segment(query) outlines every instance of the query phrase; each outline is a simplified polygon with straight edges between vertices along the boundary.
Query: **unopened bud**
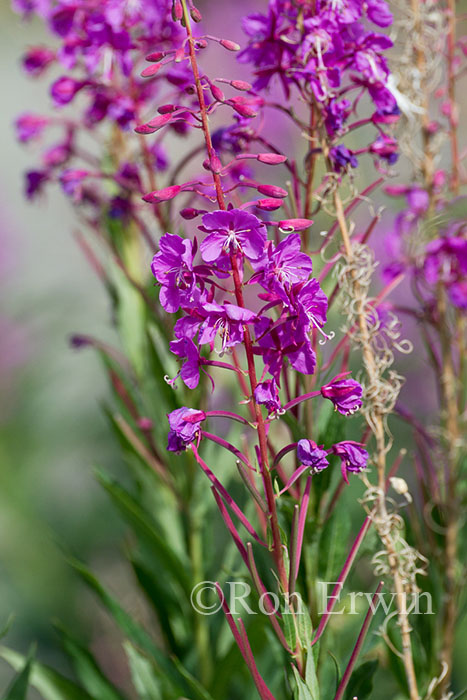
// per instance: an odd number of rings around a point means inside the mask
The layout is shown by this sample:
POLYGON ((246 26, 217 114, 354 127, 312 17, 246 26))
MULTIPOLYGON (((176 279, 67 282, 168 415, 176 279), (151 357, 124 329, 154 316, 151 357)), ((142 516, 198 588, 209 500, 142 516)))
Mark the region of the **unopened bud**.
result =
POLYGON ((280 187, 272 185, 259 185, 257 188, 258 192, 265 195, 269 197, 278 198, 282 199, 288 195, 287 191, 280 187))
POLYGON ((157 203, 170 200, 177 196, 180 192, 182 190, 181 186, 175 185, 163 189, 154 191, 143 196, 142 199, 146 202, 153 203, 157 203))
POLYGON ((163 63, 153 63, 153 64, 145 68, 141 73, 141 77, 151 77, 157 74, 162 67, 163 63))
POLYGON ((202 21, 202 16, 198 9, 194 7, 191 7, 190 13, 192 18, 194 22, 198 23, 202 21))
POLYGON ((180 215, 183 219, 187 220, 191 220, 204 213, 206 213, 204 211, 189 207, 190 208, 185 208, 180 211, 180 215))
POLYGON ((267 211, 273 211, 279 209, 284 203, 282 199, 272 198, 262 199, 257 201, 256 204, 257 208, 267 211))
POLYGON ((211 92, 215 100, 222 102, 225 100, 225 96, 223 92, 220 88, 213 84, 211 84, 210 87, 211 92))
POLYGON ((239 80, 232 80, 231 82, 230 80, 230 85, 234 88, 241 91, 249 91, 253 89, 251 84, 245 81, 239 80))
POLYGON ((174 22, 180 21, 182 19, 183 15, 183 9, 180 0, 173 0, 172 7, 172 18, 174 22))
POLYGON ((135 132, 141 134, 148 134, 153 133, 161 128, 167 124, 172 120, 172 115, 168 113, 158 116, 146 123, 140 126, 136 127, 135 132))
POLYGON ((221 39, 219 43, 225 48, 230 51, 234 51, 235 52, 240 50, 241 49, 240 45, 235 42, 229 40, 223 39, 221 39))
POLYGON ((283 163, 287 160, 287 157, 283 155, 272 153, 262 153, 257 155, 257 160, 262 163, 271 165, 275 165, 283 163))
POLYGON ((145 60, 149 62, 158 62, 163 59, 166 55, 166 53, 164 52, 154 52, 148 55, 147 55, 145 60))
POLYGON ((299 231, 304 230, 308 228, 313 224, 313 220, 305 219, 295 219, 283 220, 279 222, 279 227, 282 231, 287 232, 299 231))

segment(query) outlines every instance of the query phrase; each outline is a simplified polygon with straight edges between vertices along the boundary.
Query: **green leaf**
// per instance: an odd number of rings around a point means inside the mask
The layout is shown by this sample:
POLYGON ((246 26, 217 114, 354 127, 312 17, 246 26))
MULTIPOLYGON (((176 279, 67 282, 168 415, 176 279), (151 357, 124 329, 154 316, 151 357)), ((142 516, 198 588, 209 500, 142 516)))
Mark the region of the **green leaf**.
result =
POLYGON ((294 693, 294 700, 316 700, 312 694, 306 682, 301 678, 299 673, 295 666, 292 666, 293 672, 295 677, 296 685, 296 689, 294 693))
POLYGON ((187 681, 192 691, 196 692, 196 695, 204 700, 213 700, 212 696, 204 689, 196 678, 188 671, 183 666, 179 660, 175 657, 172 658, 176 666, 179 671, 187 681))
POLYGON ((77 676, 89 693, 100 700, 124 700, 124 696, 120 694, 103 673, 91 653, 76 640, 61 626, 56 624, 55 627, 61 638, 63 646, 71 660, 77 676))
POLYGON ((124 647, 128 661, 133 684, 138 696, 139 700, 164 700, 162 693, 161 685, 154 672, 153 664, 130 642, 126 641, 124 647))
MULTIPOLYGON (((161 680, 170 684, 171 689, 183 694, 187 695, 189 687, 172 659, 167 657, 155 644, 144 628, 139 625, 103 587, 88 569, 80 561, 70 559, 70 563, 89 587, 94 591, 111 616, 128 640, 138 647, 153 659, 160 675, 161 680)), ((206 700, 201 694, 192 695, 192 700, 206 700)))
POLYGON ((318 681, 314 656, 313 652, 310 646, 308 646, 308 650, 306 666, 305 671, 305 677, 306 683, 311 693, 313 700, 319 700, 320 696, 319 684, 318 681))
MULTIPOLYGON (((42 695, 45 700, 98 700, 93 698, 82 688, 66 678, 51 668, 35 661, 32 667, 29 678, 29 683, 33 687, 42 695)), ((0 647, 0 656, 17 671, 25 665, 25 656, 5 647, 0 647)))
POLYGON ((284 634, 287 644, 290 649, 295 649, 296 645, 296 635, 297 637, 296 626, 294 620, 294 616, 286 608, 283 612, 282 618, 284 629, 284 634))
POLYGON ((335 582, 344 563, 348 550, 349 519, 349 515, 347 510, 343 508, 336 508, 333 514, 325 524, 323 528, 319 542, 318 576, 321 581, 330 582, 335 582))
POLYGON ((98 472, 97 477, 99 481, 109 494, 118 509, 137 535, 150 549, 163 571, 172 573, 173 579, 182 586, 188 599, 191 592, 191 581, 187 573, 190 567, 188 561, 182 560, 169 545, 162 532, 157 529, 156 525, 143 510, 138 503, 128 492, 102 472, 98 472))
POLYGON ((355 697, 358 697, 358 700, 366 700, 370 695, 373 689, 373 678, 378 666, 378 659, 373 659, 362 664, 352 673, 345 694, 345 700, 351 700, 355 697))
POLYGON ((139 584, 155 611, 160 625, 166 641, 170 649, 178 656, 181 652, 180 646, 176 640, 171 621, 171 612, 175 618, 183 619, 183 612, 177 597, 165 583, 159 572, 158 575, 136 559, 131 558, 131 562, 139 584))
POLYGON ((9 688, 3 697, 3 700, 27 700, 27 693, 29 685, 29 678, 32 666, 33 660, 32 656, 30 655, 21 671, 13 681, 9 688))

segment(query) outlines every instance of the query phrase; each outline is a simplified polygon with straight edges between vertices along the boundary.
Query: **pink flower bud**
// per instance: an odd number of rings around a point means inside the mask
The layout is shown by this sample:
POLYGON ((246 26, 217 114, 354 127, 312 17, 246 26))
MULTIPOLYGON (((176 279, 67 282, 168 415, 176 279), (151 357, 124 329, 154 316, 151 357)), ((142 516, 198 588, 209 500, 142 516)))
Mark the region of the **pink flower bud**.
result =
POLYGON ((183 15, 183 9, 180 0, 173 0, 172 9, 172 17, 174 22, 180 21, 182 19, 183 15))
POLYGON ((433 178, 433 184, 435 188, 442 188, 446 182, 446 172, 443 170, 438 170, 434 173, 433 178))
POLYGON ((223 39, 221 39, 219 43, 225 48, 230 51, 234 51, 235 52, 240 50, 241 49, 240 45, 235 42, 229 40, 223 39))
POLYGON ((210 169, 213 173, 218 174, 222 171, 223 167, 221 162, 218 156, 214 153, 213 154, 210 160, 210 169))
POLYGON ((185 208, 180 211, 180 215, 183 219, 187 220, 191 220, 203 213, 206 213, 202 210, 200 210, 193 208, 185 208))
POLYGON ((215 85, 214 84, 210 84, 210 89, 213 96, 216 101, 222 102, 225 100, 225 96, 221 89, 215 85))
POLYGON ((175 51, 175 54, 174 59, 176 63, 179 63, 184 59, 185 55, 185 51, 184 47, 181 47, 175 51))
POLYGON ((273 165, 284 163, 288 158, 285 156, 273 153, 262 153, 257 155, 257 159, 258 161, 266 164, 273 165))
POLYGON ((258 192, 267 196, 270 197, 282 199, 288 195, 287 191, 280 187, 272 185, 259 185, 257 188, 258 192))
POLYGON ((279 222, 279 228, 286 232, 298 231, 305 230, 313 224, 313 220, 305 219, 287 219, 279 222))
POLYGON ((167 114, 172 113, 177 110, 177 106, 173 104, 164 104, 166 105, 162 105, 157 109, 158 113, 163 115, 167 114))
POLYGON ((191 17, 192 18, 194 22, 198 23, 202 21, 202 16, 198 9, 194 7, 192 7, 190 11, 191 17))
POLYGON ((161 63, 153 63, 153 64, 147 67, 141 72, 141 76, 144 77, 151 77, 157 74, 162 67, 164 65, 161 63))
POLYGON ((144 431, 151 431, 153 427, 153 423, 151 419, 146 417, 142 417, 138 419, 137 423, 139 428, 144 431))
POLYGON ((256 201, 256 205, 259 209, 267 211, 273 211, 279 209, 284 203, 282 199, 267 198, 256 201))
POLYGON ((172 120, 172 114, 168 113, 167 114, 163 114, 156 117, 147 123, 139 126, 135 128, 135 132, 141 134, 149 134, 153 133, 167 124, 172 120))
POLYGON ((244 117, 251 118, 257 116, 257 111, 254 107, 250 105, 240 101, 240 98, 233 98, 228 100, 227 104, 231 105, 235 111, 239 114, 244 117))
POLYGON ((177 196, 182 190, 181 186, 174 185, 163 189, 154 191, 143 196, 142 199, 146 202, 153 203, 157 203, 170 200, 177 196))
POLYGON ((238 90, 245 91, 249 91, 253 89, 251 84, 245 81, 239 80, 232 80, 231 82, 230 80, 230 85, 234 88, 238 90))
POLYGON ((158 62, 163 59, 166 55, 166 52, 154 52, 146 56, 145 60, 149 62, 158 62))

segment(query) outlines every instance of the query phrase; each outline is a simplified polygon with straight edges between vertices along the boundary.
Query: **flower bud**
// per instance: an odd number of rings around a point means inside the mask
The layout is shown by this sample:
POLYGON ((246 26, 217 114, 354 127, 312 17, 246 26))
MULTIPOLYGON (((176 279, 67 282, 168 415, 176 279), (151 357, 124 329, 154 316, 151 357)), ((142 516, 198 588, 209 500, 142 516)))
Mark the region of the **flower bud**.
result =
POLYGON ((141 73, 141 77, 151 77, 157 74, 164 64, 160 63, 153 63, 153 64, 145 68, 141 73))
POLYGON ((221 39, 219 43, 225 48, 230 51, 231 51, 235 52, 240 50, 241 49, 240 45, 235 42, 229 40, 223 39, 221 39))
POLYGON ((221 89, 215 85, 214 84, 210 84, 210 89, 213 96, 215 100, 222 102, 225 100, 225 96, 221 89))
POLYGON ((202 214, 206 213, 205 212, 204 210, 199 210, 194 208, 188 207, 189 208, 185 208, 180 211, 180 215, 183 219, 187 220, 191 220, 202 214))
POLYGON ((192 18, 194 22, 198 23, 202 21, 202 16, 198 9, 194 7, 193 6, 190 10, 191 18, 192 18))
POLYGON ((166 52, 154 52, 146 56, 145 60, 149 62, 158 62, 163 59, 166 55, 166 52))
POLYGON ((313 224, 313 220, 307 219, 290 219, 286 220, 279 221, 279 228, 285 232, 289 232, 305 230, 313 224))
POLYGON ((262 153, 257 155, 257 160, 262 163, 271 165, 275 165, 283 163, 287 161, 287 157, 283 155, 272 153, 262 153))
POLYGON ((259 185, 257 188, 258 192, 265 195, 269 197, 282 199, 288 195, 287 191, 280 187, 272 185, 259 185))
POLYGON ((159 116, 158 116, 153 119, 145 124, 139 126, 135 128, 135 132, 141 134, 149 134, 153 133, 167 124, 172 120, 172 114, 164 114, 159 116))
POLYGON ((175 185, 163 189, 154 191, 143 196, 142 198, 145 202, 152 203, 159 203, 165 201, 171 200, 179 194, 182 189, 181 186, 175 185))
POLYGON ((272 198, 268 198, 266 199, 261 199, 256 202, 256 207, 262 210, 269 211, 273 211, 279 209, 284 203, 282 199, 272 198))
POLYGON ((180 21, 182 19, 183 15, 183 9, 180 0, 173 0, 172 7, 172 18, 174 22, 180 21))
POLYGON ((253 89, 251 84, 245 81, 239 80, 232 80, 231 82, 230 80, 230 85, 235 89, 242 91, 249 91, 253 89))

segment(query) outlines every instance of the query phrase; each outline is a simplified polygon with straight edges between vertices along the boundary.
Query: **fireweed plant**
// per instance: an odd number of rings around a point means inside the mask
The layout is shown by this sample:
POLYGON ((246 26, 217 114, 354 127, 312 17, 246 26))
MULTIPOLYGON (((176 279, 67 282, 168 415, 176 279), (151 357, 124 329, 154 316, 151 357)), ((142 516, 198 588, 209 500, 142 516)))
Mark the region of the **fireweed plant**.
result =
MULTIPOLYGON (((20 142, 42 141, 46 131, 59 137, 42 152, 40 165, 26 174, 26 197, 36 200, 50 183, 58 183, 72 203, 82 227, 76 239, 110 295, 123 352, 83 334, 72 339, 74 347, 95 346, 102 358, 119 408, 108 415, 127 455, 133 484, 127 488, 101 473, 99 478, 137 538, 129 557, 137 578, 157 617, 158 643, 124 611, 81 563, 73 564, 121 627, 135 691, 141 698, 243 698, 255 691, 262 698, 369 698, 379 659, 390 660, 395 696, 448 698, 460 580, 457 564, 462 494, 456 490, 460 471, 462 398, 454 374, 464 371, 467 256, 465 218, 447 207, 463 181, 456 131, 454 84, 464 43, 457 43, 454 4, 412 2, 410 13, 416 43, 406 25, 406 5, 378 0, 271 0, 243 18, 244 45, 206 32, 200 11, 190 0, 14 0, 13 6, 22 16, 39 15, 59 42, 26 50, 23 69, 34 78, 59 69, 50 87, 54 115, 21 114, 16 124, 20 142), (439 519, 434 561, 445 583, 439 647, 412 626, 408 598, 419 592, 431 553, 418 533, 425 530, 405 481, 395 475, 404 456, 388 425, 392 413, 402 415, 415 429, 421 455, 414 458, 421 487, 423 512, 439 519), (408 352, 396 313, 410 313, 422 321, 427 348, 440 384, 441 422, 434 437, 397 401, 403 378, 393 367, 395 352, 408 352), (382 217, 368 198, 396 171, 399 132, 403 154, 418 150, 411 185, 387 185, 388 193, 407 197, 408 206, 394 225, 398 258, 385 267, 385 285, 375 298, 370 289, 377 263, 368 242, 382 217), (369 566, 379 581, 362 625, 331 653, 333 609, 371 530, 374 534, 369 566), (441 56, 446 48, 448 87, 441 110, 448 121, 453 157, 452 173, 436 169, 434 141, 443 128, 429 117, 431 51, 441 56), (260 619, 231 610, 225 581, 248 580, 265 608, 260 619), (232 634, 227 638, 217 616, 193 611, 191 590, 209 579, 232 634), (350 542, 345 522, 349 484, 360 479, 361 527, 350 542), (383 581, 395 604, 374 635, 366 637, 383 581), (390 294, 407 275, 414 277, 414 309, 396 308, 390 294), (238 57, 227 78, 213 73, 211 55, 224 55, 238 57), (330 575, 335 586, 324 610, 317 603, 318 580, 330 575), (299 141, 300 157, 285 151, 275 124, 299 141), (357 225, 350 218, 363 203, 370 217, 357 225), (393 57, 394 74, 388 68, 394 41, 405 48, 393 57), (401 502, 412 506, 409 522, 400 515, 401 502), (364 643, 370 657, 357 668, 364 643), (435 32, 440 51, 422 32, 435 32), (151 260, 152 281, 140 268, 151 260), (413 65, 425 96, 421 105, 413 65)), ((62 631, 80 686, 37 664, 31 681, 47 699, 67 682, 63 697, 122 698, 87 650, 62 631)), ((18 666, 19 656, 4 648, 1 655, 18 666)))

